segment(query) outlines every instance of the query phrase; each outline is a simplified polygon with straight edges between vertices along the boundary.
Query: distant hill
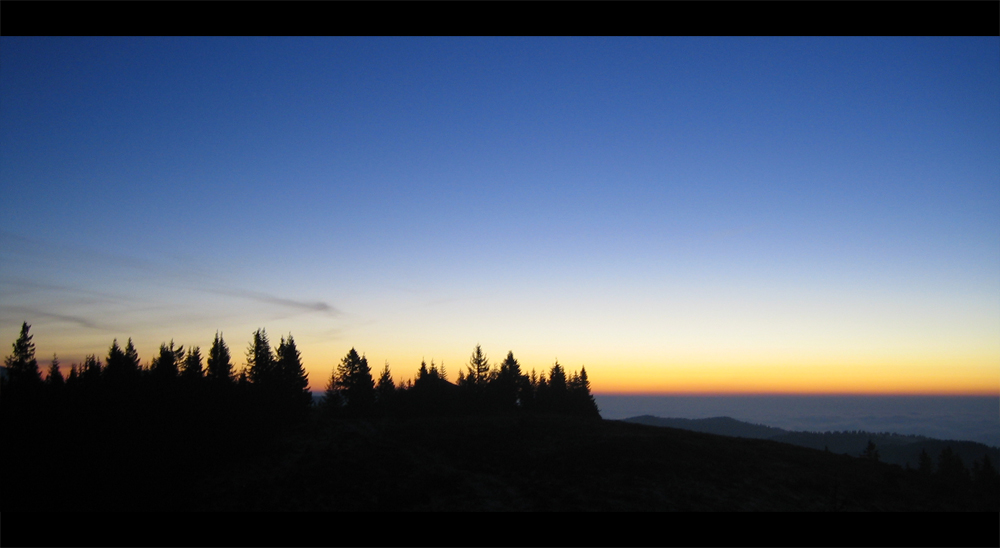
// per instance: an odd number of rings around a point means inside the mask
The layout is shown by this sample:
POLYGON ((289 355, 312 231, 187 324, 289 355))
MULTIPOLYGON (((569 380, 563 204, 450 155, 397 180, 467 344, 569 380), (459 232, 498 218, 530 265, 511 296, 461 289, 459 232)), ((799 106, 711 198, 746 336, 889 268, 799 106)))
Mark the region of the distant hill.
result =
POLYGON ((842 454, 857 456, 866 448, 869 440, 875 443, 882 461, 903 466, 917 467, 921 451, 925 450, 936 461, 938 456, 945 447, 950 447, 970 470, 974 461, 982 459, 987 454, 993 463, 1000 463, 1000 449, 976 442, 952 440, 940 440, 918 435, 906 435, 884 432, 851 431, 835 432, 808 432, 790 431, 775 427, 745 422, 728 417, 717 417, 701 419, 667 418, 644 415, 625 419, 625 422, 693 431, 740 438, 765 439, 842 454))

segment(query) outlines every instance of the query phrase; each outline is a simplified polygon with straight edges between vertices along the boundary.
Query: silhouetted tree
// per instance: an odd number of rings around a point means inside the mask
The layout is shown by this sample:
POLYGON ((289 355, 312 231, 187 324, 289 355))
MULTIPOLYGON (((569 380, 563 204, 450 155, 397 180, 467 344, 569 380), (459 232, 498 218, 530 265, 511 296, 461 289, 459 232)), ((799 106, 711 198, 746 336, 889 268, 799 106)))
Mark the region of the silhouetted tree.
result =
POLYGON ((546 412, 551 411, 551 400, 549 392, 549 386, 544 371, 538 375, 534 393, 534 407, 537 412, 546 412))
POLYGON ((881 459, 875 443, 869 438, 866 448, 861 452, 860 457, 877 462, 881 459))
POLYGON ((517 408, 519 401, 519 390, 523 375, 520 369, 520 365, 513 355, 511 350, 500 365, 494 383, 497 402, 500 409, 505 410, 513 410, 517 408))
POLYGON ((70 373, 67 377, 66 382, 67 387, 71 387, 76 385, 79 379, 78 368, 76 364, 72 364, 70 373))
POLYGON ((312 402, 312 396, 308 389, 308 377, 301 362, 300 353, 297 349, 293 338, 290 333, 287 340, 282 336, 276 352, 277 368, 280 374, 282 385, 282 390, 287 393, 287 397, 294 412, 302 412, 309 408, 312 402))
POLYGON ((428 370, 426 362, 422 359, 417 375, 415 382, 418 383, 428 378, 429 374, 429 370, 428 370))
POLYGON ((92 387, 98 385, 102 375, 102 367, 101 362, 97 359, 95 355, 87 355, 81 367, 80 379, 84 385, 92 387))
POLYGON ((171 339, 169 347, 164 343, 161 343, 158 356, 153 361, 151 365, 151 375, 158 383, 168 382, 178 376, 178 364, 183 361, 184 353, 183 346, 175 348, 174 341, 171 339))
POLYGON ((544 412, 563 413, 567 412, 568 389, 565 371, 560 364, 556 361, 550 370, 547 383, 542 379, 540 379, 537 397, 540 410, 544 412))
POLYGON ((341 406, 350 415, 358 416, 370 414, 374 405, 375 397, 375 385, 366 358, 357 354, 356 350, 352 348, 337 367, 327 388, 327 400, 334 406, 341 406))
POLYGON ((259 386, 273 386, 277 381, 275 358, 269 343, 265 330, 259 328, 254 334, 246 353, 248 376, 250 383, 259 386))
POLYGON ((217 331, 207 361, 207 368, 206 377, 213 381, 227 383, 232 382, 233 378, 233 367, 228 346, 226 345, 220 332, 217 331))
POLYGON ((387 360, 379 376, 376 386, 376 402, 381 406, 387 405, 393 397, 396 391, 396 387, 392 379, 388 362, 387 360))
POLYGON ((131 375, 138 375, 141 370, 140 359, 131 338, 129 338, 126 346, 124 352, 125 355, 127 368, 131 375))
POLYGON ((974 461, 972 474, 974 483, 983 491, 988 493, 995 492, 1000 488, 1000 474, 993 465, 988 455, 984 454, 982 461, 974 461))
POLYGON ((13 351, 11 355, 5 358, 4 362, 7 372, 9 385, 27 388, 36 388, 41 385, 41 374, 35 356, 35 346, 29 333, 30 327, 27 323, 23 321, 19 337, 13 344, 13 351))
POLYGON ((60 390, 65 384, 65 380, 60 370, 57 356, 54 354, 48 373, 46 380, 47 385, 54 390, 60 390))
POLYGON ((133 379, 138 372, 135 363, 118 344, 116 338, 109 349, 103 370, 104 378, 113 386, 119 387, 120 383, 133 379))
POLYGON ((590 385, 588 377, 586 373, 585 367, 581 367, 580 374, 574 374, 569 384, 569 393, 570 407, 572 414, 579 416, 594 418, 600 418, 599 410, 595 400, 590 390, 590 385))
POLYGON ((958 455, 956 455, 950 446, 946 446, 941 452, 938 459, 937 474, 940 479, 953 485, 962 485, 968 483, 969 479, 969 473, 958 455))
POLYGON ((933 473, 934 465, 932 459, 925 449, 922 449, 918 459, 918 472, 925 476, 929 476, 933 473))
POLYGON ((202 362, 202 358, 199 347, 189 347, 188 352, 184 359, 181 374, 182 378, 193 380, 202 379, 204 372, 202 362))
POLYGON ((489 379, 491 368, 487 358, 483 352, 480 345, 477 343, 470 358, 468 368, 468 372, 465 378, 467 383, 473 386, 483 387, 489 379))

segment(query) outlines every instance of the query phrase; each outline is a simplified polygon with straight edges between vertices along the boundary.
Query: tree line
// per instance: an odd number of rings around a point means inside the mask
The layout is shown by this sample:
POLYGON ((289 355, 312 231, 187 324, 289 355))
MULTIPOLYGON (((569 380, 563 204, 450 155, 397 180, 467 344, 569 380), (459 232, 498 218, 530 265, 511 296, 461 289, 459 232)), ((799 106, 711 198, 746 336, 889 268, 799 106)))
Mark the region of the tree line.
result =
POLYGON ((314 404, 307 376, 292 334, 283 337, 273 349, 264 328, 254 332, 246 351, 246 365, 237 374, 228 346, 218 331, 206 358, 198 346, 176 346, 173 340, 162 343, 156 356, 147 364, 143 365, 130 337, 123 348, 115 338, 103 362, 95 354, 87 355, 82 364, 73 364, 65 378, 55 355, 44 381, 36 357, 29 324, 24 323, 11 355, 4 359, 3 400, 20 404, 38 398, 76 404, 122 405, 167 398, 189 402, 188 408, 226 404, 253 408, 273 421, 300 418, 316 406, 327 416, 342 417, 533 413, 560 414, 600 419, 585 367, 570 374, 556 361, 547 374, 525 373, 511 351, 501 363, 492 365, 477 344, 464 371, 459 372, 457 383, 448 382, 443 365, 421 363, 414 380, 395 383, 387 362, 375 379, 366 357, 352 348, 335 368, 319 406, 314 404))
POLYGON ((447 381, 443 364, 439 367, 432 361, 429 367, 423 360, 414 379, 395 384, 387 362, 375 380, 366 357, 352 348, 337 366, 328 382, 321 407, 327 414, 335 416, 391 416, 530 413, 537 414, 558 414, 600 419, 599 410, 593 397, 585 367, 569 375, 557 360, 547 374, 525 373, 511 351, 500 364, 491 364, 479 345, 476 345, 465 370, 459 372, 457 385, 447 381))

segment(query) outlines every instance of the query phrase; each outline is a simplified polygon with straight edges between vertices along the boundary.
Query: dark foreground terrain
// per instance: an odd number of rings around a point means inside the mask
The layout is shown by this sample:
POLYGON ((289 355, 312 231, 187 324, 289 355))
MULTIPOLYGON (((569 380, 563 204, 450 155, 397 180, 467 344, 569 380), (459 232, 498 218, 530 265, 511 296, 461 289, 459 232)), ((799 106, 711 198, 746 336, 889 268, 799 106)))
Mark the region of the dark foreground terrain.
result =
POLYGON ((954 484, 891 464, 760 439, 745 439, 616 421, 555 416, 439 417, 380 419, 325 418, 317 414, 297 425, 266 432, 205 431, 193 436, 191 429, 141 428, 86 433, 86 426, 55 428, 50 436, 36 430, 23 433, 4 447, 5 482, 2 510, 73 508, 106 510, 485 511, 1000 511, 1000 491, 973 482, 954 484))
POLYGON ((432 418, 405 420, 317 421, 282 439, 269 454, 245 461, 199 486, 197 509, 228 510, 415 510, 474 511, 478 510, 693 511, 1000 511, 1000 495, 966 486, 960 490, 897 466, 765 440, 741 439, 619 422, 556 417, 492 418, 432 418))

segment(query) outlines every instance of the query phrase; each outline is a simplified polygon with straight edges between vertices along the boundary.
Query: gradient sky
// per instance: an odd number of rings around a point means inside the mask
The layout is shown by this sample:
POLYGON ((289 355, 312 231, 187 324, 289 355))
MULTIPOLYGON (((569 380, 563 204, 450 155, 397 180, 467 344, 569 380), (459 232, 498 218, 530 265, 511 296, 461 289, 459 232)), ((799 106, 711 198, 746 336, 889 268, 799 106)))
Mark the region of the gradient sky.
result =
POLYGON ((43 365, 57 352, 65 366, 132 336, 145 364, 164 340, 207 348, 220 329, 240 366, 253 329, 265 327, 272 340, 293 333, 315 389, 324 388, 334 365, 354 346, 376 370, 387 360, 397 380, 414 376, 421 359, 443 361, 453 381, 478 342, 494 362, 511 350, 526 369, 547 370, 556 358, 572 372, 585 364, 595 392, 1000 393, 1000 38, 249 38, 0 38, 0 344, 9 345, 27 320, 43 365))

